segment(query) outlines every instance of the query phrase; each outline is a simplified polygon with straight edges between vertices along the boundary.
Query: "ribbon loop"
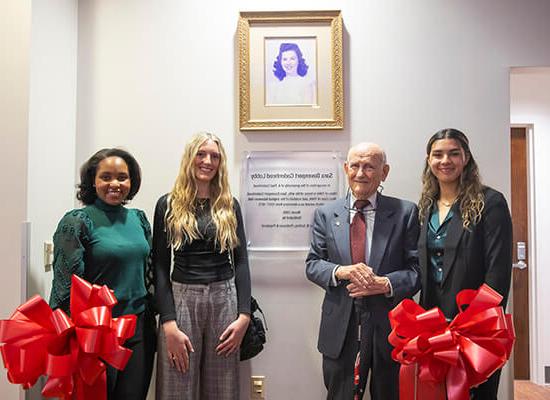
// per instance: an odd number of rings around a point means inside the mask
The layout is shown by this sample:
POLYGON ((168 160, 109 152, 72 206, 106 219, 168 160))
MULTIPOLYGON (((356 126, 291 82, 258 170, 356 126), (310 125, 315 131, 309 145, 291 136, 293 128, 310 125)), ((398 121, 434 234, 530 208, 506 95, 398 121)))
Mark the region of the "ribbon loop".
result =
POLYGON ((43 397, 58 397, 64 400, 106 400, 106 366, 103 360, 119 370, 124 369, 133 351, 122 347, 123 343, 134 335, 137 316, 127 315, 117 318, 112 318, 112 308, 117 302, 114 292, 106 286, 93 285, 73 274, 72 279, 70 308, 71 317, 59 309, 53 311, 40 296, 34 296, 18 308, 9 319, 0 321, 0 348, 5 366, 8 370, 8 378, 10 382, 21 385, 26 389, 32 386, 41 375, 47 375, 48 379, 42 391, 43 397))
POLYGON ((469 400, 469 389, 484 382, 509 359, 515 339, 515 335, 511 315, 505 314, 500 304, 503 296, 485 284, 477 290, 466 289, 458 293, 456 297, 459 313, 448 325, 441 310, 434 308, 427 311, 417 304, 408 299, 404 300, 388 314, 392 328, 388 340, 394 347, 392 354, 393 359, 402 364, 400 375, 401 390, 405 399, 414 399, 407 394, 410 390, 415 394, 415 385, 411 385, 411 365, 415 363, 419 366, 414 379, 418 381, 420 391, 427 391, 427 386, 435 383, 446 384, 448 400, 469 400))

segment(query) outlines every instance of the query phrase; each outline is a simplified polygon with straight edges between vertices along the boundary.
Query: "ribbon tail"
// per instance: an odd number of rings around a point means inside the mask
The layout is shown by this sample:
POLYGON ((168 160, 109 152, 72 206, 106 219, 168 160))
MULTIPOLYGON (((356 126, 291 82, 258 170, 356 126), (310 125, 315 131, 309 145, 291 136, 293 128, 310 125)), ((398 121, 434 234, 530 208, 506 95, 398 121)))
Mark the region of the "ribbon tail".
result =
POLYGON ((65 400, 69 400, 73 398, 74 388, 73 381, 72 377, 65 377, 57 378, 49 377, 42 391, 42 396, 46 398, 59 398, 65 400))
POLYGON ((104 370, 91 385, 86 384, 83 379, 79 377, 77 378, 76 393, 76 400, 107 400, 106 372, 104 370))
POLYGON ((399 379, 399 400, 417 400, 416 395, 417 365, 415 364, 407 365, 403 364, 400 368, 399 379))
POLYGON ((448 400, 470 400, 469 390, 469 386, 470 387, 466 370, 463 359, 459 357, 457 365, 450 368, 447 375, 446 379, 447 391, 447 396, 448 400))
POLYGON ((418 364, 413 364, 409 365, 402 365, 400 369, 399 384, 400 400, 447 400, 445 386, 443 383, 437 383, 429 381, 424 381, 419 378, 419 371, 418 364))

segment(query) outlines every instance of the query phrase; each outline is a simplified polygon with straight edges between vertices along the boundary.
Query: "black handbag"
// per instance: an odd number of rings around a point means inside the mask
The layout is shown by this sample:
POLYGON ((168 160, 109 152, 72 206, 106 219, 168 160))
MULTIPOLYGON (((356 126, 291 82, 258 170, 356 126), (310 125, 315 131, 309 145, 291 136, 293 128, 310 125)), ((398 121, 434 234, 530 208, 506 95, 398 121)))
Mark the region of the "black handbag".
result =
MULTIPOLYGON (((243 361, 254 357, 262 351, 266 342, 266 337, 267 323, 264 314, 255 298, 251 296, 251 306, 250 321, 240 346, 240 360, 243 361), (261 313, 262 318, 261 320, 257 312, 261 313)), ((235 270, 233 250, 229 252, 229 260, 231 267, 235 270)))
POLYGON ((243 361, 254 357, 262 351, 266 342, 266 335, 267 325, 264 314, 254 297, 251 297, 251 309, 250 322, 241 344, 240 351, 240 360, 243 361), (257 312, 261 313, 262 319, 259 316, 257 312))

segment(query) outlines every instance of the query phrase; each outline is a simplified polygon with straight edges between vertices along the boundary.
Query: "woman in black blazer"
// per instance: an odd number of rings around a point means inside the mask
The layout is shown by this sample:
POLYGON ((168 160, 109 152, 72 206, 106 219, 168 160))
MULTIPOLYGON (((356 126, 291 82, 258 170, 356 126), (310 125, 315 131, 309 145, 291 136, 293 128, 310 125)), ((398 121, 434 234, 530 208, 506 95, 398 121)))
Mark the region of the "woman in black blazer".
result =
MULTIPOLYGON (((419 206, 421 229, 418 247, 422 278, 421 305, 425 308, 439 307, 448 319, 453 319, 458 312, 455 298, 457 293, 464 289, 478 289, 484 282, 504 296, 501 304, 505 307, 510 287, 512 259, 512 223, 506 200, 500 192, 482 185, 477 165, 470 151, 467 136, 455 129, 445 129, 437 132, 431 137, 427 145, 427 155, 422 180, 423 186, 419 206)), ((483 400, 497 399, 500 370, 492 375, 489 380, 471 391, 472 399, 483 400)))

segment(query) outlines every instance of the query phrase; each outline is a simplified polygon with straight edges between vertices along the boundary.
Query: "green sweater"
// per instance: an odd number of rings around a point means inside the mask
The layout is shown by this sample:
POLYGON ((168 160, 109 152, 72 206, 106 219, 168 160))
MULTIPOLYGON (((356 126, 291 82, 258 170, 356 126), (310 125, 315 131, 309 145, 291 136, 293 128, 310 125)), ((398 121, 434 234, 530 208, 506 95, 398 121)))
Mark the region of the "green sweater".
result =
POLYGON ((59 223, 53 239, 54 245, 54 275, 50 303, 52 308, 60 308, 69 313, 71 274, 75 274, 94 284, 105 285, 114 290, 118 303, 113 309, 113 317, 125 314, 136 314, 144 311, 147 292, 145 278, 150 252, 151 228, 143 211, 135 209, 128 209, 122 206, 111 206, 98 199, 94 204, 67 212, 59 223))

